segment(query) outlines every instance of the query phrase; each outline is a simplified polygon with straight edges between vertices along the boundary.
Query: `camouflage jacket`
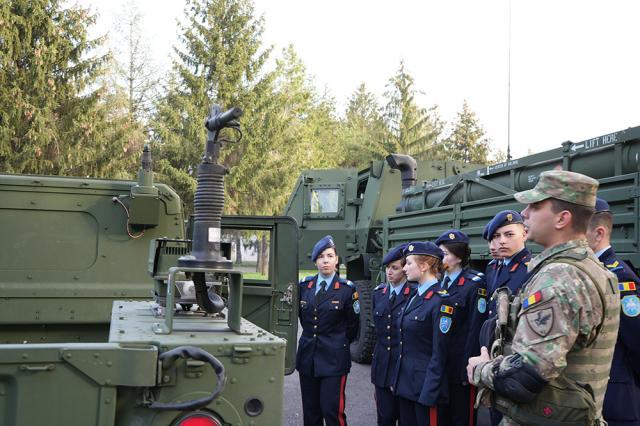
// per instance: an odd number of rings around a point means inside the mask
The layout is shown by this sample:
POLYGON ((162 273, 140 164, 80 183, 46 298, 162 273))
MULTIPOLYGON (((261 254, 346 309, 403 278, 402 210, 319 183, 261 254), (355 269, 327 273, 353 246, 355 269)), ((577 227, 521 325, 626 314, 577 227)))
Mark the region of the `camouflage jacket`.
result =
MULTIPOLYGON (((566 263, 554 262, 554 258, 560 258, 573 255, 586 257, 584 261, 591 275, 602 281, 615 283, 615 277, 608 271, 600 267, 595 256, 584 240, 574 240, 553 247, 544 251, 533 259, 528 266, 529 273, 534 272, 523 288, 520 300, 522 300, 512 346, 513 355, 498 357, 489 362, 475 366, 473 377, 474 383, 494 389, 493 382, 495 375, 510 365, 510 358, 518 354, 547 381, 555 379, 568 368, 567 357, 591 344, 595 339, 605 311, 599 293, 591 279, 577 267, 566 263)), ((596 404, 600 410, 602 406, 602 397, 596 396, 596 404)))

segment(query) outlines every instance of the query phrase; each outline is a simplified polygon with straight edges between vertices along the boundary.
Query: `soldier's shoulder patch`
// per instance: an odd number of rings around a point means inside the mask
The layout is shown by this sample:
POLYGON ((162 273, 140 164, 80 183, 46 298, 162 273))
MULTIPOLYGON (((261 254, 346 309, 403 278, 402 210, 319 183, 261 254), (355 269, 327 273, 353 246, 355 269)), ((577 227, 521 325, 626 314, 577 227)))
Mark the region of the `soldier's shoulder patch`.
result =
POLYGON ((604 265, 609 269, 612 270, 619 268, 617 267, 620 267, 620 262, 617 260, 612 263, 604 265))
POLYGON ((522 309, 527 309, 543 301, 542 293, 541 291, 537 291, 525 299, 522 303, 522 309))
POLYGON ((360 312, 360 307, 359 300, 355 300, 353 303, 353 309, 356 314, 359 314, 360 312))
POLYGON ((357 291, 354 291, 353 295, 352 293, 352 300, 358 300, 359 296, 357 291))
POLYGON ((452 317, 442 315, 439 320, 439 328, 442 333, 445 334, 450 330, 452 323, 452 317))
POLYGON ((635 282, 631 281, 626 281, 628 282, 619 282, 618 284, 618 288, 620 292, 632 291, 636 291, 636 286, 635 282))
POLYGON ((622 312, 629 317, 637 317, 640 313, 640 298, 636 295, 631 295, 629 296, 625 296, 622 298, 621 305, 622 312))
POLYGON ((531 312, 526 314, 525 316, 528 324, 533 331, 540 336, 544 337, 548 335, 552 328, 554 320, 553 307, 548 307, 550 308, 536 310, 535 312, 531 312))

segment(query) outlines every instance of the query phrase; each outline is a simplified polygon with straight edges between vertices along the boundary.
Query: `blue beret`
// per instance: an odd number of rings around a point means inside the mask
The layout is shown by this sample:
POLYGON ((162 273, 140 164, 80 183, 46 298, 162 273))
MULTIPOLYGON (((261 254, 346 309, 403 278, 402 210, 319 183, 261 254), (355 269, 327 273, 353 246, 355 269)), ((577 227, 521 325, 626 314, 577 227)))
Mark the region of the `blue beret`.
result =
POLYGON ((382 264, 386 266, 387 265, 392 262, 403 258, 404 257, 404 253, 403 252, 407 245, 406 243, 395 247, 390 250, 389 251, 383 259, 382 264))
POLYGON ((415 255, 425 255, 435 257, 441 260, 443 259, 444 255, 443 251, 437 246, 431 242, 419 242, 414 242, 408 243, 404 251, 404 256, 415 255))
POLYGON ((595 208, 595 212, 597 213, 606 212, 611 212, 608 202, 603 199, 598 197, 596 200, 595 208))
POLYGON ((314 245, 311 256, 311 261, 315 262, 318 256, 325 250, 329 248, 334 248, 335 250, 335 245, 333 239, 331 235, 327 235, 321 239, 314 245))
POLYGON ((462 232, 456 229, 452 229, 445 232, 438 237, 435 242, 436 245, 455 243, 462 243, 469 244, 469 237, 462 232))
POLYGON ((500 227, 512 224, 523 224, 524 222, 522 217, 519 213, 514 210, 503 210, 495 215, 493 219, 485 226, 483 233, 483 238, 490 242, 494 234, 500 227))

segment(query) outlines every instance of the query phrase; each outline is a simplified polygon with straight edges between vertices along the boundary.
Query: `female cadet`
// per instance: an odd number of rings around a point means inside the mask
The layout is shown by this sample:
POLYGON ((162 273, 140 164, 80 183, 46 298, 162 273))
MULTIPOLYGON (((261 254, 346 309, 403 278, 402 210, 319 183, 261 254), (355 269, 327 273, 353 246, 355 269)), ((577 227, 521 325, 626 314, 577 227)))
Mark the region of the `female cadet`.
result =
POLYGON ((343 426, 347 424, 344 410, 346 378, 351 366, 350 351, 350 343, 357 335, 359 307, 358 296, 351 282, 338 276, 336 272, 338 258, 332 236, 325 236, 313 247, 311 259, 316 263, 318 274, 301 279, 299 290, 300 297, 299 316, 303 331, 299 341, 296 362, 296 367, 299 372, 303 411, 304 425, 323 426, 323 419, 327 426, 343 426))
POLYGON ((445 368, 449 331, 452 327, 454 310, 439 294, 438 274, 441 272, 443 252, 432 242, 412 242, 404 250, 406 261, 404 268, 408 280, 417 282, 418 286, 415 293, 404 306, 398 320, 400 341, 399 356, 394 376, 393 385, 394 393, 399 397, 400 415, 399 424, 403 426, 424 425, 438 426, 437 404, 446 402, 447 394, 445 368))
POLYGON ((451 334, 451 345, 455 350, 450 351, 446 365, 449 395, 449 402, 440 406, 439 411, 443 425, 454 425, 465 426, 474 425, 476 421, 476 412, 474 408, 475 396, 475 387, 468 384, 466 370, 467 361, 469 357, 476 356, 480 353, 479 340, 480 329, 486 319, 487 303, 487 293, 484 275, 467 267, 471 252, 467 235, 458 230, 452 229, 444 233, 435 241, 444 254, 443 260, 445 272, 441 283, 442 291, 447 291, 449 303, 454 307, 456 325, 451 334))
POLYGON ((386 268, 386 274, 387 282, 381 284, 374 289, 372 307, 376 338, 371 367, 371 380, 375 387, 375 396, 378 425, 396 426, 399 416, 399 407, 398 398, 394 396, 390 388, 394 370, 397 363, 399 346, 397 319, 403 306, 412 295, 412 290, 407 281, 403 268, 405 264, 403 251, 406 247, 406 243, 390 250, 384 258, 382 263, 386 268))

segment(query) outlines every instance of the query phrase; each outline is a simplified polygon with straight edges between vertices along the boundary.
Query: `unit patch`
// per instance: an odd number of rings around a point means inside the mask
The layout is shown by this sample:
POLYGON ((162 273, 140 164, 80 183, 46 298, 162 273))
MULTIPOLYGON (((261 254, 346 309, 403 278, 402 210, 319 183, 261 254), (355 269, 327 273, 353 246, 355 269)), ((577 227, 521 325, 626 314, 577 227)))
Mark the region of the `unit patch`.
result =
POLYGON ((359 292, 355 291, 352 296, 353 301, 354 300, 358 300, 359 296, 358 297, 358 293, 359 292))
POLYGON ((355 300, 353 303, 353 309, 356 314, 359 314, 360 312, 360 307, 359 300, 355 300))
POLYGON ((446 334, 450 329, 452 324, 452 320, 451 317, 443 316, 441 316, 440 319, 439 324, 439 328, 441 332, 446 334))
POLYGON ((640 298, 635 295, 630 296, 626 296, 622 298, 621 305, 622 310, 625 315, 631 317, 637 317, 640 313, 640 298))
POLYGON ((478 290, 478 294, 481 296, 486 296, 487 294, 487 290, 484 288, 479 288, 478 290))
POLYGON ((542 301, 542 292, 538 291, 523 301, 522 305, 522 309, 526 309, 542 301))
POLYGON ((546 308, 527 314, 526 318, 529 325, 535 333, 542 337, 546 337, 551 330, 553 323, 553 308, 546 308))
POLYGON ((486 298, 482 297, 478 299, 478 304, 477 302, 478 307, 478 311, 481 313, 485 313, 487 308, 487 303, 486 298))

